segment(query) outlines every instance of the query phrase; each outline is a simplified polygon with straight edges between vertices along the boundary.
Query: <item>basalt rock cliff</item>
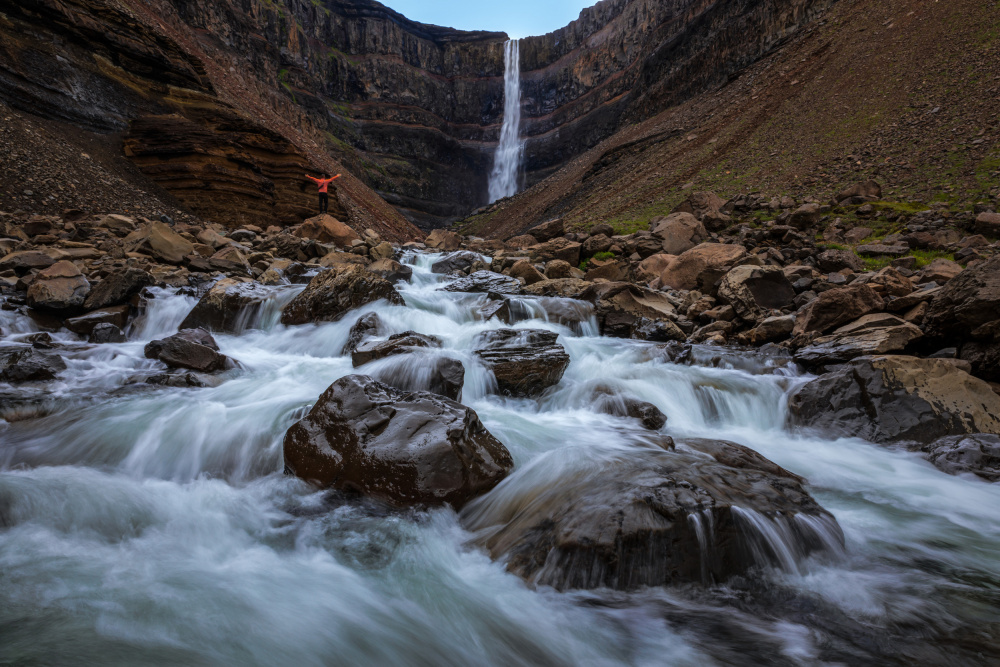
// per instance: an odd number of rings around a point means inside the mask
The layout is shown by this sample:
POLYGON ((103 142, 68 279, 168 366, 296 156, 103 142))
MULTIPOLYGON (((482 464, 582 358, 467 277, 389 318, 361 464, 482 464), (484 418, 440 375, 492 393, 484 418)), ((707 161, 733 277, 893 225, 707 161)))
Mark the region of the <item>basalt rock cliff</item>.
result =
MULTIPOLYGON (((309 169, 345 170, 357 178, 346 178, 334 199, 334 212, 356 224, 372 224, 385 234, 406 236, 414 231, 401 216, 429 227, 460 218, 486 203, 488 175, 503 116, 503 33, 458 31, 415 23, 372 0, 219 0, 209 3, 180 0, 24 0, 0 13, 0 99, 22 110, 95 132, 122 136, 125 152, 141 171, 196 213, 231 224, 298 221, 312 207, 312 192, 300 173, 309 169)), ((835 0, 603 0, 561 31, 523 40, 521 48, 527 185, 535 183, 628 124, 638 122, 699 92, 720 85, 800 29, 835 0)))

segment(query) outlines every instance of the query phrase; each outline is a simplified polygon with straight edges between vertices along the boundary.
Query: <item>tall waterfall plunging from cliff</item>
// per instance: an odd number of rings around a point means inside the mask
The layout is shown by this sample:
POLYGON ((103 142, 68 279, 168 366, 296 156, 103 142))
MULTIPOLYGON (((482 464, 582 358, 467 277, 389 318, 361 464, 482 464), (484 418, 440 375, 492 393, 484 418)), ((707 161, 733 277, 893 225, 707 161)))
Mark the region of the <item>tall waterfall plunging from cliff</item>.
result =
POLYGON ((521 116, 519 46, 519 40, 508 40, 505 44, 505 71, 504 114, 500 140, 495 156, 493 169, 489 181, 489 203, 517 194, 524 146, 520 136, 520 122, 521 116))

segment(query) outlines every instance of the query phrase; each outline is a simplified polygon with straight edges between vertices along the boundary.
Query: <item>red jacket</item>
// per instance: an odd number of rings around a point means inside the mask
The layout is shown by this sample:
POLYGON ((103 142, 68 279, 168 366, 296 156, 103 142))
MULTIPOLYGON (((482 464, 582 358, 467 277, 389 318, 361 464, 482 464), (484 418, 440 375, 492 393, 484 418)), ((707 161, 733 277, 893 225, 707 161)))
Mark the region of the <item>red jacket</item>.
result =
POLYGON ((318 179, 308 175, 306 177, 315 182, 319 187, 319 193, 328 193, 328 185, 333 181, 340 177, 339 174, 335 176, 328 179, 318 179))

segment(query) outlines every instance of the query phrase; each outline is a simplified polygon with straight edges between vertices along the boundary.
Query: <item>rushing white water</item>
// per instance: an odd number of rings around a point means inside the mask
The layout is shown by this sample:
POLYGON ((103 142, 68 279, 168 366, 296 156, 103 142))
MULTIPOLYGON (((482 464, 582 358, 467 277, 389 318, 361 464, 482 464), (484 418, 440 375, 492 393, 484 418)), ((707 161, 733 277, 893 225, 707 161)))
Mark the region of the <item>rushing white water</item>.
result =
MULTIPOLYGON (((399 287, 407 306, 371 305, 337 323, 284 328, 269 305, 237 336, 217 335, 221 350, 243 364, 216 387, 178 389, 125 383, 152 373, 158 365, 142 356, 144 342, 173 332, 196 300, 160 290, 129 343, 66 348, 67 370, 46 387, 47 416, 0 423, 0 664, 64 665, 778 665, 989 664, 995 657, 1000 618, 1000 486, 947 476, 917 457, 850 439, 826 440, 785 430, 785 396, 805 378, 779 359, 695 349, 691 366, 671 363, 655 345, 598 337, 591 312, 574 302, 522 300, 519 327, 557 331, 572 360, 561 383, 539 401, 504 399, 489 393, 492 378, 470 351, 477 333, 504 325, 475 315, 487 296, 441 292, 428 255, 413 256, 414 282, 399 287), (822 539, 829 526, 800 515, 776 522, 747 511, 739 517, 770 569, 718 586, 683 586, 626 593, 599 591, 562 593, 532 588, 472 546, 454 511, 396 512, 335 501, 283 473, 281 443, 285 431, 335 379, 353 372, 400 374, 399 361, 376 362, 356 371, 341 351, 356 317, 375 310, 393 332, 414 330, 441 338, 443 348, 425 353, 459 358, 467 368, 463 399, 510 450, 517 466, 493 500, 546 488, 564 475, 599 467, 648 444, 648 433, 634 420, 595 412, 595 395, 626 394, 654 404, 669 417, 663 433, 738 441, 809 480, 809 490, 839 521, 848 539, 845 553, 803 560, 794 550, 796 532, 822 539)), ((711 514, 690 517, 706 550, 714 544, 711 514)), ((5 315, 6 344, 33 328, 5 315)), ((31 395, 31 387, 0 387, 0 397, 31 395)), ((403 368, 419 385, 420 367, 403 368)))
POLYGON ((524 143, 520 135, 521 113, 521 91, 519 45, 519 40, 508 40, 504 46, 505 73, 504 78, 504 112, 500 140, 495 154, 493 167, 489 181, 489 203, 517 194, 520 183, 520 172, 524 150, 524 143))

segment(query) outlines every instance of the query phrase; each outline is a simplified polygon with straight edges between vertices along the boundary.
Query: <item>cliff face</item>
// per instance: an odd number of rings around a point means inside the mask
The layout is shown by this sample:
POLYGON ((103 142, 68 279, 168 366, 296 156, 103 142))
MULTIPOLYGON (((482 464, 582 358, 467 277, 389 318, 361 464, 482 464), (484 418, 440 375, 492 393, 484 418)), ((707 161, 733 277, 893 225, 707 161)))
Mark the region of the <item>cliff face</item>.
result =
MULTIPOLYGON (((407 229, 399 214, 429 227, 460 218, 487 202, 487 180, 503 116, 503 34, 459 31, 416 23, 370 0, 26 0, 6 12, 0 27, 0 97, 22 109, 104 132, 127 132, 126 149, 145 173, 192 208, 217 217, 241 206, 255 210, 242 219, 292 221, 311 206, 311 193, 296 175, 308 167, 346 170, 355 176, 338 189, 345 216, 381 220, 385 227, 407 229)), ((564 29, 522 41, 523 132, 527 135, 527 183, 535 183, 626 125, 640 121, 703 90, 721 84, 786 38, 835 0, 603 0, 564 29)))

